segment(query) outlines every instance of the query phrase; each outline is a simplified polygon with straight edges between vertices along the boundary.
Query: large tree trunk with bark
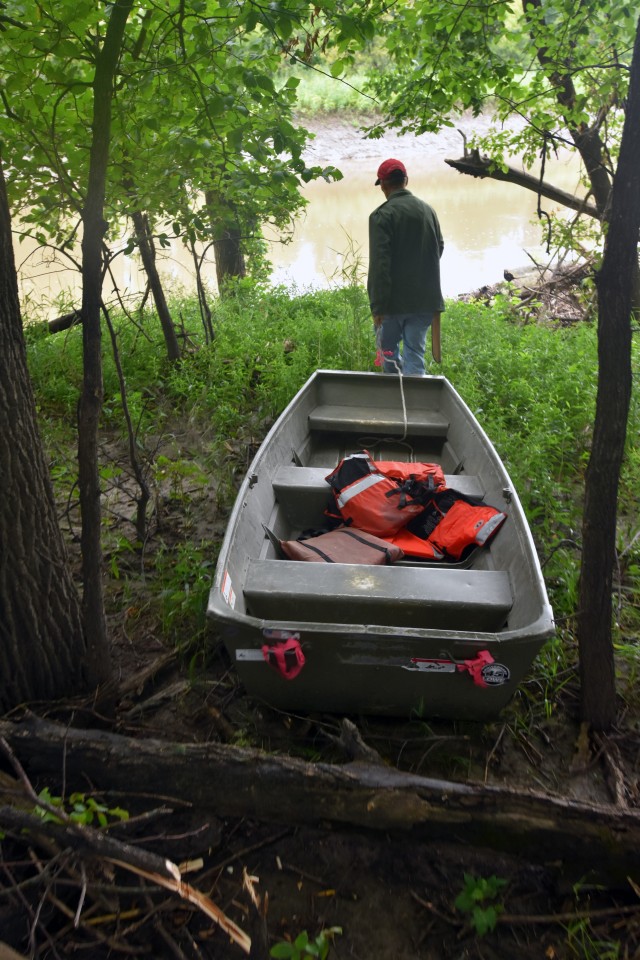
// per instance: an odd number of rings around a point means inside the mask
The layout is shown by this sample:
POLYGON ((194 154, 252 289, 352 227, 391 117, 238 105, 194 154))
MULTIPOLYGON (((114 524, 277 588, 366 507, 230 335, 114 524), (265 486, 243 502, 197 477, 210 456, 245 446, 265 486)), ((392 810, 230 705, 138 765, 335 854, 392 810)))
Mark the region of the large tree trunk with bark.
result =
POLYGON ((107 226, 104 220, 104 208, 110 137, 113 79, 121 49, 126 23, 134 0, 116 0, 110 14, 104 44, 97 57, 93 88, 94 100, 88 185, 83 213, 82 269, 83 385, 79 408, 78 423, 79 494, 82 517, 81 545, 82 549, 83 612, 88 644, 86 666, 91 684, 96 686, 108 678, 110 671, 110 660, 104 606, 101 536, 101 518, 98 452, 98 432, 103 396, 101 342, 102 242, 107 226))
POLYGON ((10 217, 4 177, 0 166, 0 603, 0 712, 4 713, 24 701, 57 699, 75 692, 84 685, 82 666, 85 656, 80 600, 73 583, 57 518, 53 494, 37 425, 35 404, 28 373, 12 244, 10 217))
POLYGON ((312 763, 289 757, 211 743, 193 744, 131 739, 103 731, 84 731, 30 717, 18 724, 0 720, 0 732, 22 764, 33 776, 58 777, 64 768, 67 790, 84 790, 88 781, 96 789, 122 793, 122 804, 136 793, 161 796, 164 802, 187 801, 193 808, 220 816, 244 817, 288 824, 314 824, 325 822, 371 830, 398 831, 419 841, 439 839, 508 852, 539 862, 564 862, 568 876, 599 876, 610 884, 623 883, 640 868, 640 814, 625 808, 575 802, 564 798, 494 786, 436 780, 404 772, 367 759, 346 764, 312 763))
POLYGON ((234 222, 233 209, 218 193, 210 189, 205 192, 205 199, 214 228, 214 246, 217 282, 219 290, 223 292, 226 284, 230 279, 246 277, 246 266, 241 243, 242 233, 239 226, 234 222), (220 210, 224 212, 226 222, 220 223, 220 210))
POLYGON ((246 267, 241 245, 241 231, 237 228, 226 228, 221 231, 221 235, 214 240, 216 271, 217 281, 219 290, 223 290, 229 279, 246 277, 246 267))
POLYGON ((598 345, 599 370, 593 445, 586 475, 582 538, 583 546, 578 619, 583 718, 597 729, 608 729, 614 721, 616 712, 612 630, 612 582, 615 560, 617 500, 620 470, 624 451, 632 379, 631 368, 631 305, 640 226, 640 179, 638 175, 638 158, 640 154, 640 19, 635 43, 625 121, 618 164, 613 186, 612 207, 602 267, 597 278, 599 301, 598 345))

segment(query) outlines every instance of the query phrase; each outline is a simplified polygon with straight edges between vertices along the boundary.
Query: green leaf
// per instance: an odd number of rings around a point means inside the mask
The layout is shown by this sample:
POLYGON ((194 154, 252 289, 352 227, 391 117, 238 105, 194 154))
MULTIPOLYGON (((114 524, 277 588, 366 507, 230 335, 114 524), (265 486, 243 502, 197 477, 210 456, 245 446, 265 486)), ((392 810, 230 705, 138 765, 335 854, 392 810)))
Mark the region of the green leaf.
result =
POLYGON ((485 908, 475 907, 472 916, 472 922, 475 929, 480 936, 484 936, 487 933, 495 929, 498 918, 498 909, 492 906, 485 908))
POLYGON ((79 49, 78 45, 69 39, 64 39, 54 45, 52 52, 57 56, 63 58, 76 58, 83 52, 79 49))
POLYGON ((279 17, 277 18, 276 29, 281 38, 287 40, 291 37, 293 30, 293 22, 290 16, 285 12, 281 12, 279 17))
POLYGON ((294 956, 294 949, 290 943, 284 941, 273 946, 270 951, 270 956, 276 960, 285 960, 294 956))
POLYGON ((251 8, 246 18, 244 26, 246 31, 249 32, 253 31, 257 25, 259 21, 259 16, 258 12, 255 8, 251 8))

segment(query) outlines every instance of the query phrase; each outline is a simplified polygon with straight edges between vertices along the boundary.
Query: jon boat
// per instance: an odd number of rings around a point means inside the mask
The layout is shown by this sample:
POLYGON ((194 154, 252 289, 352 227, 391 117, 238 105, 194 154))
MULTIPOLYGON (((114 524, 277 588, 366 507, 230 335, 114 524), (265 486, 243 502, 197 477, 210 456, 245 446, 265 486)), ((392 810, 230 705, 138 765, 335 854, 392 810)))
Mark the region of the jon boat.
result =
POLYGON ((443 376, 399 377, 383 374, 317 370, 278 418, 257 453, 239 491, 219 557, 208 609, 248 694, 282 710, 482 720, 495 717, 510 700, 544 641, 554 633, 552 614, 531 533, 515 489, 495 449, 466 404, 443 376), (323 528, 330 491, 326 477, 347 454, 367 449, 374 459, 436 463, 443 468, 447 485, 465 494, 479 496, 508 516, 489 546, 477 547, 462 562, 446 563, 405 558, 391 565, 307 562, 282 558, 279 541, 296 539, 305 530, 323 528))

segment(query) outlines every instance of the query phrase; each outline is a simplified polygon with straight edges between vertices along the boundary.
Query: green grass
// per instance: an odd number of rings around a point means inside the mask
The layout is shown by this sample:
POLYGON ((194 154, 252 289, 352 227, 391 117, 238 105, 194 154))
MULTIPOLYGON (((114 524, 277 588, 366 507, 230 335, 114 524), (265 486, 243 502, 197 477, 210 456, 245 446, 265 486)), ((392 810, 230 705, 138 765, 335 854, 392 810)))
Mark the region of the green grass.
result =
POLYGON ((318 116, 337 113, 344 115, 353 114, 374 114, 380 106, 367 90, 366 76, 364 72, 350 72, 343 78, 332 78, 328 65, 317 67, 309 67, 299 66, 287 71, 287 77, 293 73, 300 81, 297 91, 298 97, 296 107, 297 114, 302 117, 318 116))
MULTIPOLYGON (((511 321, 509 301, 500 299, 492 309, 460 304, 446 313, 443 323, 443 372, 452 381, 487 431, 510 473, 531 524, 548 580, 556 614, 565 617, 574 609, 580 554, 574 545, 580 537, 583 474, 588 460, 595 405, 596 373, 596 331, 593 325, 585 324, 559 329, 537 324, 519 324, 511 321)), ((631 422, 629 436, 633 436, 634 426, 631 422)))

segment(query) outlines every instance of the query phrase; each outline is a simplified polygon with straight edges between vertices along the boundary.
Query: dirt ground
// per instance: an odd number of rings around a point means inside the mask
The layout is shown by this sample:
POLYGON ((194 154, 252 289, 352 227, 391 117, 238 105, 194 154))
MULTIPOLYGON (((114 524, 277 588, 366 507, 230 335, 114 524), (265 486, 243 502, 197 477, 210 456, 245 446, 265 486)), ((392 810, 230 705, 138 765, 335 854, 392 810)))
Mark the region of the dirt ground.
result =
MULTIPOLYGON (((609 889, 587 874, 576 875, 569 864, 553 860, 527 861, 516 848, 508 852, 469 847, 454 832, 434 842, 417 842, 408 834, 391 834, 320 823, 312 825, 215 819, 215 844, 209 819, 204 869, 192 880, 258 942, 255 913, 243 883, 244 871, 255 878, 255 892, 267 904, 266 921, 269 947, 284 937, 293 940, 304 930, 314 939, 324 930, 336 928, 330 957, 360 960, 436 960, 599 957, 640 957, 640 905, 636 878, 609 889), (465 888, 494 878, 500 891, 479 904, 481 911, 497 906, 496 929, 483 934, 455 901, 465 888)), ((352 717, 365 743, 379 754, 383 763, 424 776, 532 789, 586 801, 612 803, 611 770, 595 759, 577 720, 577 686, 569 681, 555 717, 545 720, 524 706, 536 680, 532 677, 500 718, 489 724, 352 717)), ((205 674, 188 683, 185 668, 172 661, 135 695, 138 710, 132 727, 122 719, 121 730, 139 736, 170 737, 188 742, 212 740, 261 747, 274 753, 339 763, 348 761, 337 745, 341 717, 325 715, 291 716, 249 699, 233 674, 223 649, 219 647, 205 674)), ((187 925, 200 953, 187 951, 184 933, 171 929, 186 955, 234 960, 243 953, 220 932, 193 915, 187 925)), ((200 819, 191 826, 192 837, 178 826, 181 842, 167 842, 174 829, 167 826, 155 848, 177 860, 204 854, 197 841, 200 819)), ((629 802, 638 804, 637 775, 638 738, 627 731, 618 734, 619 760, 633 794, 629 802)), ((149 666, 142 651, 138 667, 149 666)), ((125 713, 132 715, 132 702, 126 702, 125 713)))

